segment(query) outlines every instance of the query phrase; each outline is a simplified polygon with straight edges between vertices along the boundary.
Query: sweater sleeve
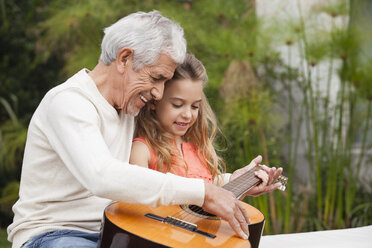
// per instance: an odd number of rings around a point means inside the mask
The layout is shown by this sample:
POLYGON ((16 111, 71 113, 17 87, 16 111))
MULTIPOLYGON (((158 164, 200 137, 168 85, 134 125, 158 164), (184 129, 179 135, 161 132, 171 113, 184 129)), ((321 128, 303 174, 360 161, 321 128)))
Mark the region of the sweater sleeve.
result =
POLYGON ((84 95, 74 91, 63 91, 54 96, 47 109, 45 131, 52 147, 60 157, 64 164, 80 184, 93 194, 101 197, 119 201, 156 206, 160 205, 193 204, 201 206, 204 201, 204 180, 179 177, 169 173, 165 174, 137 166, 133 166, 128 163, 117 160, 111 154, 100 131, 100 118, 94 105, 84 95))

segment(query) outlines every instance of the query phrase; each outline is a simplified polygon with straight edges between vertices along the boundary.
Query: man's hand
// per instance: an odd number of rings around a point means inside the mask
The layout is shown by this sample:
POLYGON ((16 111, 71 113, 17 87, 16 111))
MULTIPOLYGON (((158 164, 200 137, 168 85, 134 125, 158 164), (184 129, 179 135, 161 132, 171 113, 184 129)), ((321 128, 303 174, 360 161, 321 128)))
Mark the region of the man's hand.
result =
POLYGON ((249 235, 248 225, 250 221, 248 214, 243 206, 239 200, 235 197, 233 193, 224 189, 207 182, 205 184, 205 196, 204 203, 202 207, 205 211, 214 214, 220 217, 224 220, 228 222, 237 235, 244 239, 248 239, 249 235))
MULTIPOLYGON (((280 168, 276 169, 275 167, 270 168, 265 165, 261 165, 261 170, 255 172, 255 175, 261 179, 262 181, 260 184, 254 187, 244 194, 241 198, 241 199, 248 195, 254 196, 258 196, 265 193, 272 191, 279 188, 281 185, 280 181, 279 183, 272 184, 281 174, 283 170, 284 169, 280 168)), ((251 163, 243 168, 237 170, 231 175, 230 180, 231 181, 258 165, 262 162, 262 156, 259 155, 254 159, 251 162, 251 163)))

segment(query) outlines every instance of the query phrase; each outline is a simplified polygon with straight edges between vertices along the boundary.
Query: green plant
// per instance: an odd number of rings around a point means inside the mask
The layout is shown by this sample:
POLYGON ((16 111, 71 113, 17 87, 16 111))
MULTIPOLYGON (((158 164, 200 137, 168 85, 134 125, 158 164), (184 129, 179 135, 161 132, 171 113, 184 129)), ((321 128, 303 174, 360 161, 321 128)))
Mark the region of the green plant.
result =
POLYGON ((14 109, 7 101, 4 98, 0 97, 0 103, 5 109, 9 116, 9 120, 8 120, 1 124, 0 129, 0 169, 4 177, 2 182, 5 182, 10 178, 5 178, 5 176, 9 177, 14 179, 14 174, 18 174, 20 167, 27 133, 27 129, 24 125, 18 118, 15 110, 13 110, 17 108, 17 98, 14 96, 12 96, 14 109))
MULTIPOLYGON (((269 95, 277 107, 271 106, 269 114, 263 114, 267 105, 263 102, 253 107, 254 97, 247 95, 237 99, 233 104, 225 101, 226 110, 223 121, 224 132, 233 145, 229 157, 234 158, 228 160, 235 167, 249 161, 257 154, 264 154, 265 164, 278 165, 278 161, 286 161, 284 167, 289 179, 287 192, 265 195, 248 201, 259 207, 267 217, 265 233, 296 232, 350 227, 372 222, 371 216, 365 213, 371 209, 371 194, 366 192, 367 196, 363 198, 362 189, 358 181, 362 163, 366 158, 366 152, 371 146, 369 134, 371 116, 371 77, 368 71, 372 64, 367 60, 352 55, 359 54, 361 34, 351 26, 336 26, 336 18, 347 15, 348 2, 339 1, 333 5, 327 3, 320 6, 307 17, 302 14, 300 1, 297 1, 301 20, 293 24, 286 22, 289 32, 283 31, 282 45, 286 44, 287 50, 281 57, 286 57, 286 63, 272 52, 269 56, 256 59, 253 63, 256 74, 261 64, 264 69, 263 75, 260 79, 267 91, 271 86, 273 90, 269 95), (305 172, 310 176, 307 183, 296 181, 301 148, 309 165, 309 170, 305 172), (321 26, 312 24, 319 14, 324 12, 330 14, 331 26, 328 30, 321 26), (321 79, 320 66, 327 66, 328 75, 321 79), (333 82, 338 67, 339 89, 333 82), (275 120, 273 113, 281 113, 282 121, 275 120), (300 62, 295 62, 294 55, 296 49, 299 54, 300 62), (357 154, 353 153, 356 143, 361 151, 357 154), (266 137, 270 137, 276 144, 268 143, 266 137), (276 131, 272 132, 271 122, 275 123, 276 131), (277 149, 282 145, 284 149, 277 149)), ((265 95, 263 87, 256 87, 260 94, 265 95)), ((238 88, 234 95, 239 95, 243 90, 238 88)), ((253 82, 252 77, 240 80, 253 82)))
MULTIPOLYGON (((337 3, 337 6, 326 6, 323 10, 332 10, 331 15, 334 24, 329 31, 318 30, 310 25, 308 19, 301 15, 301 8, 299 4, 300 14, 300 25, 295 28, 295 43, 287 40, 288 52, 288 65, 281 75, 284 94, 288 100, 287 106, 288 118, 287 140, 288 154, 288 174, 292 177, 298 157, 298 138, 303 136, 301 127, 305 127, 305 153, 310 166, 309 174, 310 178, 309 185, 310 195, 307 200, 306 213, 309 214, 307 222, 303 227, 307 230, 313 230, 352 227, 351 219, 356 218, 351 209, 361 207, 370 208, 369 204, 356 204, 355 199, 359 185, 358 181, 361 163, 364 158, 368 142, 368 130, 371 117, 370 84, 370 77, 363 68, 370 68, 371 64, 365 62, 361 65, 359 60, 351 55, 356 54, 360 46, 359 40, 360 34, 351 27, 346 28, 335 25, 334 18, 345 14, 345 3, 341 4, 337 3), (339 74, 340 86, 335 98, 331 95, 337 85, 331 85, 332 77, 335 72, 335 63, 342 61, 342 67, 339 74), (300 53, 300 67, 294 69, 292 65, 292 56, 293 44, 297 44, 297 48, 300 53), (319 76, 319 66, 324 60, 328 68, 328 77, 323 81, 319 76), (360 142, 355 138, 359 132, 362 137, 359 155, 353 154, 354 145, 360 142), (326 85, 325 90, 321 91, 319 87, 322 83, 326 85), (367 107, 358 108, 361 104, 367 107), (321 39, 315 34, 320 34, 321 39), (364 89, 362 93, 359 89, 364 89), (293 130, 296 125, 297 129, 293 130)), ((284 228, 285 232, 291 231, 293 227, 291 204, 287 201, 284 228)), ((287 200, 295 196, 289 186, 287 200)), ((298 226, 295 230, 301 230, 302 227, 298 226)), ((321 7, 318 11, 322 11, 321 7)))
POLYGON ((9 248, 11 247, 11 243, 7 241, 7 235, 6 230, 2 229, 0 229, 0 248, 9 248))
POLYGON ((0 125, 0 160, 1 182, 0 209, 0 227, 6 226, 10 223, 13 215, 11 208, 18 198, 19 184, 19 177, 21 166, 24 147, 27 133, 27 129, 24 125, 18 118, 16 114, 17 104, 17 98, 14 96, 10 96, 13 101, 13 107, 3 98, 0 97, 0 103, 5 109, 9 116, 9 119, 0 125))

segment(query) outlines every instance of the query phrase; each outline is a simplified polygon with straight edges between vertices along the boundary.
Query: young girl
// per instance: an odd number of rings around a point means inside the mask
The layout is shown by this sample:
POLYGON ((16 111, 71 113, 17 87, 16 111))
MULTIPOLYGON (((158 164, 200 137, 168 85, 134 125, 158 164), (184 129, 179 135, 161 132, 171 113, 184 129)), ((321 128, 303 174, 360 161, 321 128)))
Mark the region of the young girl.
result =
MULTIPOLYGON (((207 79, 206 71, 202 63, 191 54, 187 54, 184 63, 178 66, 172 79, 166 83, 162 100, 149 104, 142 109, 136 118, 136 135, 132 147, 130 163, 146 167, 163 172, 170 172, 180 176, 196 178, 201 178, 208 182, 214 182, 220 185, 227 183, 229 174, 223 174, 225 167, 223 160, 217 155, 213 144, 218 130, 216 118, 203 92, 207 79)), ((280 184, 268 185, 280 175, 282 169, 266 168, 264 173, 261 169, 256 175, 262 179, 265 184, 260 187, 257 186, 250 190, 253 195, 264 193, 278 188, 280 184)), ((235 177, 245 172, 247 167, 236 171, 231 177, 235 177)), ((252 161, 251 167, 260 163, 262 158, 260 156, 252 161)))

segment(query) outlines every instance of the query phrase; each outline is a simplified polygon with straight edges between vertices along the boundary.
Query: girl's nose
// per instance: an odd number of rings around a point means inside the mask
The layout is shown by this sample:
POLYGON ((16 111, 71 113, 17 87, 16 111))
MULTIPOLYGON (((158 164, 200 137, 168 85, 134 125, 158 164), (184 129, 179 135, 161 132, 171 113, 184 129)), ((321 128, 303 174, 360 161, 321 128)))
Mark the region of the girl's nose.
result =
POLYGON ((183 117, 188 119, 191 118, 192 114, 191 115, 191 110, 188 108, 187 108, 183 111, 182 115, 183 117))

